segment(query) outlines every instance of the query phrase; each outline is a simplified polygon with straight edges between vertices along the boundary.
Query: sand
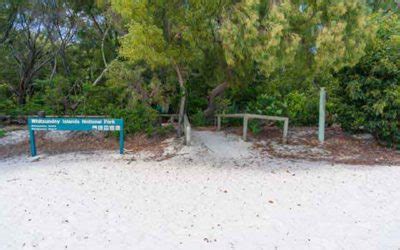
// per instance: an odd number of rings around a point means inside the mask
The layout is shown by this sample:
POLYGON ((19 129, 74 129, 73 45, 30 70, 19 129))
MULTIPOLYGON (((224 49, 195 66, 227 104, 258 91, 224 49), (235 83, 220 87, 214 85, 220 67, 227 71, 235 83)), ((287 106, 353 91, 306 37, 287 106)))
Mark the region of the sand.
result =
POLYGON ((181 140, 169 140, 165 155, 174 155, 163 160, 152 159, 150 154, 119 156, 116 151, 101 151, 88 154, 79 153, 44 156, 34 163, 27 157, 15 157, 0 161, 0 249, 261 249, 398 249, 400 245, 400 168, 395 166, 368 166, 334 165, 322 162, 293 161, 273 158, 259 153, 250 143, 243 142, 239 137, 205 131, 194 131, 192 147, 183 146, 181 140))

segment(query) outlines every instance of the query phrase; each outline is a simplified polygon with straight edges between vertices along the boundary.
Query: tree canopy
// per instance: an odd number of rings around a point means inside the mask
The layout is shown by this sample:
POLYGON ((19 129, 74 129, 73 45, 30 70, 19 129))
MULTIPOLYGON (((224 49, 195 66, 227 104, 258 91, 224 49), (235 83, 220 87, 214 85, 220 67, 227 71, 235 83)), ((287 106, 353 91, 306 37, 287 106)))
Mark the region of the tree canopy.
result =
MULTIPOLYGON (((141 113, 166 112, 180 114, 180 122, 186 113, 198 124, 206 124, 215 112, 251 112, 288 115, 295 123, 309 125, 315 118, 315 105, 319 86, 327 87, 332 96, 345 86, 347 79, 341 76, 341 72, 354 69, 367 62, 375 45, 392 27, 398 25, 398 19, 387 24, 391 28, 385 29, 380 28, 380 21, 399 14, 399 2, 395 0, 378 1, 350 0, 321 1, 307 0, 225 0, 208 1, 200 0, 69 0, 65 1, 11 0, 0 0, 0 53, 3 59, 0 63, 0 114, 32 114, 39 110, 55 114, 113 114, 125 116, 141 113)), ((376 56, 381 56, 380 64, 390 65, 394 59, 377 52, 376 56)), ((340 121, 334 118, 340 113, 332 113, 332 122, 340 121)))

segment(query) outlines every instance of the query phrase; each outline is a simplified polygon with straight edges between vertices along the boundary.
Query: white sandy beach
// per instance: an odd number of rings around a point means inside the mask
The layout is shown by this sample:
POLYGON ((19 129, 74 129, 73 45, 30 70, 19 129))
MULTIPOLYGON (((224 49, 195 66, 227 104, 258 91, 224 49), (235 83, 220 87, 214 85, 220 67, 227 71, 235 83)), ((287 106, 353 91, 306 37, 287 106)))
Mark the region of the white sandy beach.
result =
POLYGON ((33 162, 27 157, 15 157, 0 161, 0 249, 211 249, 400 249, 400 168, 395 166, 356 166, 275 159, 258 153, 251 144, 241 141, 239 137, 204 131, 194 131, 192 147, 182 146, 179 141, 170 140, 165 153, 177 155, 163 160, 154 160, 144 153, 132 160, 132 155, 118 156, 116 152, 72 153, 45 157, 33 162))

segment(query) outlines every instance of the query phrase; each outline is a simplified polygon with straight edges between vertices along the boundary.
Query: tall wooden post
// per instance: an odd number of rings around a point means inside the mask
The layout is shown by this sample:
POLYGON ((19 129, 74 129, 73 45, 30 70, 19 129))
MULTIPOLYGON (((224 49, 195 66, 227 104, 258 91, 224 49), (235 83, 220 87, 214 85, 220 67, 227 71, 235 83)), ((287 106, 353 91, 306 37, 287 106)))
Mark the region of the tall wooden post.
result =
POLYGON ((289 119, 287 118, 286 117, 284 121, 283 136, 283 143, 287 143, 288 127, 289 123, 289 119))
POLYGON ((246 141, 247 139, 247 135, 248 121, 248 117, 245 113, 243 120, 243 140, 246 141))
POLYGON ((325 121, 326 111, 325 113, 326 105, 326 93, 325 88, 321 88, 320 93, 319 115, 319 125, 318 138, 320 143, 323 143, 325 138, 325 121))

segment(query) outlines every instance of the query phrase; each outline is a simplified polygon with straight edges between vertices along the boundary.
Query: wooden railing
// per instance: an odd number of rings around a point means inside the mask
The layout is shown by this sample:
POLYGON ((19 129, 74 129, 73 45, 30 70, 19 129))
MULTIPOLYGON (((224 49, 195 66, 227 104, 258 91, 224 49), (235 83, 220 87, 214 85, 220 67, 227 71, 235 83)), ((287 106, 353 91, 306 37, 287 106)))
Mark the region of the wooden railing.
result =
POLYGON ((218 114, 216 115, 217 119, 217 130, 221 130, 221 119, 224 118, 243 118, 243 140, 245 141, 247 140, 248 120, 251 119, 258 119, 267 120, 282 121, 284 122, 283 133, 283 140, 286 144, 287 141, 289 118, 285 117, 271 116, 252 114, 218 114))

